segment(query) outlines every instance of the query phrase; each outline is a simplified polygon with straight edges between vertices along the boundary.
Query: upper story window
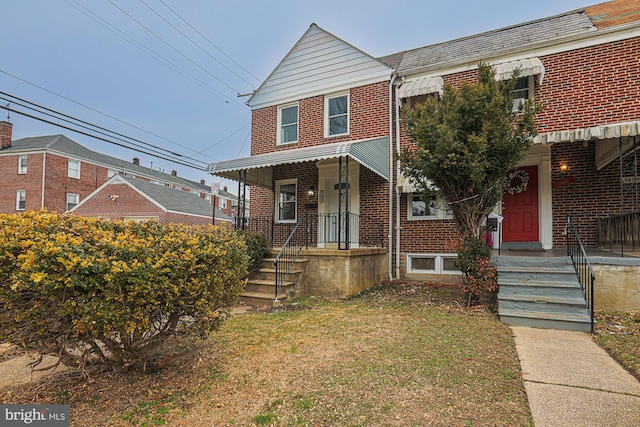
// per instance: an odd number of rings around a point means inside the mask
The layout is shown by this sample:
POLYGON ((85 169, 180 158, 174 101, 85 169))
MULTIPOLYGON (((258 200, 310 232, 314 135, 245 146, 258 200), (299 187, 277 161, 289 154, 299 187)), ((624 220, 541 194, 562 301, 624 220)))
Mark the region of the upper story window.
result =
POLYGON ((276 181, 276 222, 295 222, 297 217, 296 215, 297 209, 297 179, 290 179, 286 180, 276 181))
POLYGON ((80 178, 80 161, 72 159, 68 159, 68 177, 78 179, 80 178))
POLYGON ((226 209, 227 207, 227 200, 228 199, 220 197, 222 198, 219 198, 219 208, 222 209, 226 209))
POLYGON ((277 144, 283 144, 294 143, 298 141, 298 131, 299 107, 297 103, 296 104, 283 106, 279 107, 278 112, 278 127, 277 144))
POLYGON ((325 137, 347 134, 349 133, 349 94, 341 94, 334 96, 329 96, 325 97, 325 137))
POLYGON ((17 191, 16 204, 16 210, 25 210, 26 202, 26 190, 19 190, 17 191))
POLYGON ((27 174, 28 156, 26 155, 21 155, 19 156, 18 169, 18 173, 21 174, 27 174))
POLYGON ((433 195, 423 195, 419 193, 411 193, 408 199, 410 203, 409 210, 409 220, 434 219, 447 219, 452 218, 453 215, 445 201, 433 195))
POLYGON ((533 96, 534 90, 534 77, 535 76, 531 75, 518 78, 514 90, 512 91, 513 103, 513 109, 518 110, 521 106, 529 97, 533 96))
POLYGON ((66 200, 67 206, 67 211, 71 210, 74 207, 79 203, 79 194, 69 193, 67 193, 67 202, 66 200))

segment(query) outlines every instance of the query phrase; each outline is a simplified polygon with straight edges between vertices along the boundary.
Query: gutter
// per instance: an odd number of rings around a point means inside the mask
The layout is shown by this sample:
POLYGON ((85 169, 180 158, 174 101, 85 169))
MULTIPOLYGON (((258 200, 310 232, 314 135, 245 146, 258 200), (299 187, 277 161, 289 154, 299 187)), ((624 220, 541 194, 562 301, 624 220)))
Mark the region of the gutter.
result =
MULTIPOLYGON (((400 189, 396 186, 396 277, 400 279, 400 260, 401 236, 400 213, 401 193, 400 189)), ((399 156, 400 150, 400 98, 397 90, 396 93, 396 103, 395 107, 396 119, 396 152, 399 156)), ((400 162, 398 158, 396 161, 396 175, 399 179, 400 173, 400 162)))
POLYGON ((388 276, 389 280, 393 280, 393 194, 394 181, 393 172, 393 155, 392 157, 393 149, 393 89, 397 74, 394 69, 389 86, 389 166, 389 210, 388 215, 389 219, 388 228, 388 276))

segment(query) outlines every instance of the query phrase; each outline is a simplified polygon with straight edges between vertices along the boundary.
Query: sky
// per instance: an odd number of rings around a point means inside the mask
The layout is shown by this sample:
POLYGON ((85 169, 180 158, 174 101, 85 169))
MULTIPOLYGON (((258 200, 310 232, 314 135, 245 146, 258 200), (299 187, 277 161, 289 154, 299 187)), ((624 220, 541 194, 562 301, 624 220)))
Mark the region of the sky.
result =
MULTIPOLYGON (((180 177, 208 183, 220 182, 232 191, 237 183, 206 174, 207 163, 249 156, 251 112, 240 95, 250 93, 260 85, 313 23, 369 54, 376 57, 517 24, 596 4, 599 0, 540 0, 525 2, 506 0, 323 1, 243 0, 21 0, 3 2, 0 29, 2 58, 0 64, 0 104, 23 112, 50 120, 42 111, 62 114, 102 128, 109 140, 130 147, 132 143, 147 152, 142 153, 12 112, 13 139, 61 133, 90 149, 127 160, 139 157, 141 165, 170 172, 175 169, 180 177)), ((6 120, 8 111, 0 108, 0 120, 6 120)))

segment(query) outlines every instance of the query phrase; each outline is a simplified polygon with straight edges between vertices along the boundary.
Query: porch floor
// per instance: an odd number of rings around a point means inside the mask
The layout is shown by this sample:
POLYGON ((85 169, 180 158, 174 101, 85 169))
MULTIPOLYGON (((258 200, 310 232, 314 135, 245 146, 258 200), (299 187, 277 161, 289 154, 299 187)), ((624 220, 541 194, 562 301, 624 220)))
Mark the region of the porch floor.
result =
MULTIPOLYGON (((567 256, 567 252, 566 248, 557 248, 546 250, 534 251, 507 249, 503 248, 500 252, 501 256, 512 256, 535 257, 562 257, 567 256)), ((597 257, 601 259, 606 258, 624 259, 627 258, 640 259, 640 248, 635 248, 635 251, 629 250, 625 250, 623 256, 620 251, 609 251, 593 249, 586 249, 588 258, 597 257)), ((498 256, 499 252, 497 249, 492 249, 492 256, 498 256)))

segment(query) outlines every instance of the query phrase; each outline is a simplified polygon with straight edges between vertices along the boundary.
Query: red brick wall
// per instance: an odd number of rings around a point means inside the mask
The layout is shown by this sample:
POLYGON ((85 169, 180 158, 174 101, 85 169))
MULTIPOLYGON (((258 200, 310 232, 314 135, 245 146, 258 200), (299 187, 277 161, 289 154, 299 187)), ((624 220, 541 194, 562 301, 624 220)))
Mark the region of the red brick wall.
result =
POLYGON ((42 206, 42 154, 32 154, 28 155, 27 174, 18 174, 18 155, 2 155, 0 151, 0 213, 16 213, 16 198, 18 190, 26 190, 26 196, 25 206, 26 210, 39 210, 42 206))
POLYGON ((299 100, 299 143, 276 146, 277 122, 277 106, 266 107, 252 112, 252 155, 287 149, 291 149, 350 140, 357 140, 388 135, 389 131, 388 118, 388 81, 350 89, 350 111, 349 135, 337 137, 324 138, 324 96, 317 96, 299 100))

